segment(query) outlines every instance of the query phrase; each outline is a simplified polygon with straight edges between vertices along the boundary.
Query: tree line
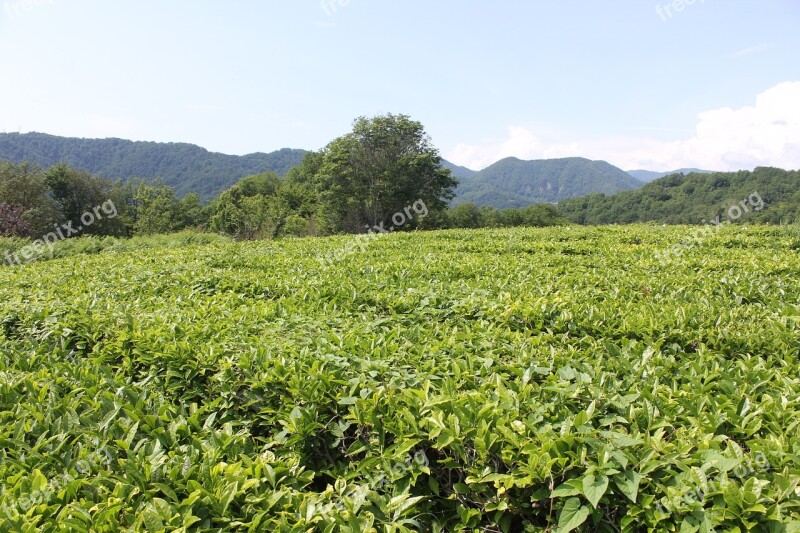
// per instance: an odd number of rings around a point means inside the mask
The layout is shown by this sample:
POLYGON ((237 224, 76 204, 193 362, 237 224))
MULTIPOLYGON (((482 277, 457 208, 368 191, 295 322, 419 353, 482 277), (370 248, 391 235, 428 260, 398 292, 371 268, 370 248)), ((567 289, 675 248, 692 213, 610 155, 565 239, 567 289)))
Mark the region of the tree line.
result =
POLYGON ((140 180, 113 181, 61 164, 44 169, 28 163, 0 162, 0 236, 38 238, 62 224, 79 221, 84 214, 107 202, 114 206, 115 216, 99 219, 82 229, 81 235, 135 236, 168 233, 190 228, 230 235, 240 239, 256 239, 368 232, 381 225, 404 207, 418 203, 425 206, 424 217, 409 217, 398 230, 530 225, 550 225, 564 221, 553 206, 545 205, 519 209, 496 210, 466 203, 451 209, 447 206, 457 182, 430 141, 421 124, 404 115, 389 114, 372 118, 359 118, 354 123, 352 132, 336 139, 320 151, 310 153, 282 179, 272 171, 246 177, 205 204, 195 192, 178 198, 173 188, 163 183, 140 180))
POLYGON ((0 162, 0 235, 38 239, 64 224, 76 223, 98 206, 113 206, 114 217, 90 217, 93 223, 81 226, 80 235, 136 236, 170 233, 189 228, 232 236, 238 239, 261 239, 369 232, 391 226, 391 219, 412 205, 424 205, 424 216, 405 216, 398 230, 532 226, 546 226, 573 223, 590 225, 655 221, 669 223, 700 224, 714 217, 730 203, 756 192, 766 205, 742 222, 793 223, 800 217, 800 172, 769 168, 727 173, 672 175, 654 181, 637 190, 610 195, 596 194, 565 200, 557 204, 536 204, 520 208, 498 209, 466 203, 449 208, 457 182, 422 127, 406 115, 389 115, 356 119, 351 132, 336 139, 320 151, 310 152, 282 178, 270 171, 246 177, 205 204, 195 192, 179 197, 173 188, 160 181, 132 180, 111 181, 60 163, 46 169, 27 163, 0 162))
POLYGON ((675 174, 657 179, 636 190, 623 192, 612 195, 596 194, 561 201, 558 205, 559 213, 574 222, 585 225, 616 224, 626 224, 644 222, 655 222, 671 224, 702 224, 720 217, 725 218, 727 210, 755 193, 763 200, 763 209, 754 210, 736 220, 740 223, 790 224, 800 222, 800 172, 770 167, 759 167, 751 171, 675 174))

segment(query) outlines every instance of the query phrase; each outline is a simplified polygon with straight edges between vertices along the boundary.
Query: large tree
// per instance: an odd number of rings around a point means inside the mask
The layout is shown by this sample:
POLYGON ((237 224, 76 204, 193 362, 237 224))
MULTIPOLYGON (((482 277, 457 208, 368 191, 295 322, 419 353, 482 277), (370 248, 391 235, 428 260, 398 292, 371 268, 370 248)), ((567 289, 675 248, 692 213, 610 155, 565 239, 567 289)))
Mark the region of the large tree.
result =
MULTIPOLYGON (((333 141, 324 150, 317 178, 322 217, 329 230, 336 232, 362 232, 380 226, 396 213, 402 212, 415 203, 424 202, 426 214, 443 210, 451 198, 457 182, 448 169, 442 166, 442 159, 421 124, 404 115, 389 114, 372 118, 359 117, 354 123, 352 132, 333 141)), ((413 228, 420 222, 419 217, 407 217, 403 228, 413 228)))
POLYGON ((4 209, 5 227, 4 233, 27 237, 38 237, 52 230, 52 225, 61 219, 61 213, 57 204, 52 199, 45 177, 44 171, 37 166, 27 163, 15 164, 8 162, 0 161, 0 204, 7 205, 4 209), (11 220, 18 216, 22 219, 18 223, 11 224, 11 220))
POLYGON ((246 177, 221 194, 210 205, 211 218, 209 227, 214 231, 225 233, 243 239, 272 238, 279 236, 286 219, 290 214, 288 206, 282 200, 281 191, 283 184, 281 180, 275 173, 269 171, 262 174, 246 177))
POLYGON ((124 209, 124 186, 101 177, 95 176, 62 163, 45 170, 44 180, 49 190, 47 195, 58 207, 61 217, 60 222, 67 222, 81 228, 80 234, 106 235, 124 235, 128 233, 123 218, 116 218, 124 209), (108 212, 101 213, 98 208, 105 205, 108 212), (87 223, 87 219, 93 222, 87 223))

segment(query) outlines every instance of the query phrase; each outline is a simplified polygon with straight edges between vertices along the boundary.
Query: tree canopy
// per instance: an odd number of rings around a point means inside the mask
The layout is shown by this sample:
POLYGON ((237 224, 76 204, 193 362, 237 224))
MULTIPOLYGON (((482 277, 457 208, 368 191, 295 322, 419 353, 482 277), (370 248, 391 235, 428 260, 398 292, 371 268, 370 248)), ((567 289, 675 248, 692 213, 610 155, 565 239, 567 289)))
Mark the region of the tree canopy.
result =
POLYGON ((740 208, 745 216, 735 218, 741 222, 793 223, 800 219, 800 172, 767 167, 758 167, 752 171, 676 174, 657 179, 637 190, 624 192, 613 195, 594 194, 558 202, 559 213, 575 222, 588 225, 643 222, 651 221, 672 224, 700 224, 708 222, 720 216, 722 220, 729 219, 728 211, 732 209, 735 215, 740 208), (753 203, 749 201, 750 196, 755 194, 753 203))
MULTIPOLYGON (((372 118, 361 117, 354 122, 353 131, 332 141, 322 152, 322 160, 316 175, 316 184, 319 195, 323 222, 332 232, 363 232, 380 225, 395 213, 418 201, 424 202, 430 213, 446 209, 448 199, 453 199, 453 190, 457 183, 450 170, 444 167, 438 151, 432 144, 421 123, 411 120, 408 116, 388 114, 372 118)), ((408 220, 408 227, 415 227, 419 220, 408 220)))

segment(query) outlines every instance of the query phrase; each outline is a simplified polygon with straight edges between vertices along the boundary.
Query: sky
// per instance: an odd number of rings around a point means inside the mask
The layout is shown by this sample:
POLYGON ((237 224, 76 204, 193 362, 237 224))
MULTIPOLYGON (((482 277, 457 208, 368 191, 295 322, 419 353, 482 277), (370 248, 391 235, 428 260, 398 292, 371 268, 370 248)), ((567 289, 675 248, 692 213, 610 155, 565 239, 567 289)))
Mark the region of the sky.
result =
POLYGON ((356 117, 405 113, 421 123, 444 158, 476 170, 508 156, 530 159, 576 156, 605 160, 624 169, 671 170, 686 167, 720 170, 752 169, 757 166, 800 167, 800 0, 617 0, 612 2, 512 0, 161 0, 0 0, 0 132, 38 131, 63 136, 195 143, 212 151, 233 154, 268 152, 286 147, 316 150, 349 131, 356 117))

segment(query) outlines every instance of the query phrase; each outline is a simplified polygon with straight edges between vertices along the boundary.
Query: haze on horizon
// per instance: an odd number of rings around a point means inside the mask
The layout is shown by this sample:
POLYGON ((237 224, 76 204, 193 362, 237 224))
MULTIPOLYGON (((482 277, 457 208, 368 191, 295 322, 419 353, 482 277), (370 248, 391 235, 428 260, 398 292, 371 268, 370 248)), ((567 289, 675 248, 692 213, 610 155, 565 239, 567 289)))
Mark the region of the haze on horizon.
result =
POLYGON ((363 0, 301 0, 279 3, 196 1, 7 0, 0 11, 0 131, 39 131, 55 135, 194 143, 213 151, 235 154, 272 151, 283 147, 318 149, 349 130, 354 118, 391 112, 407 114, 423 123, 445 159, 478 170, 508 155, 528 159, 575 156, 606 160, 624 169, 669 170, 684 167, 735 170, 766 166, 800 169, 800 4, 794 1, 646 0, 625 3, 442 1, 367 2, 363 0))

